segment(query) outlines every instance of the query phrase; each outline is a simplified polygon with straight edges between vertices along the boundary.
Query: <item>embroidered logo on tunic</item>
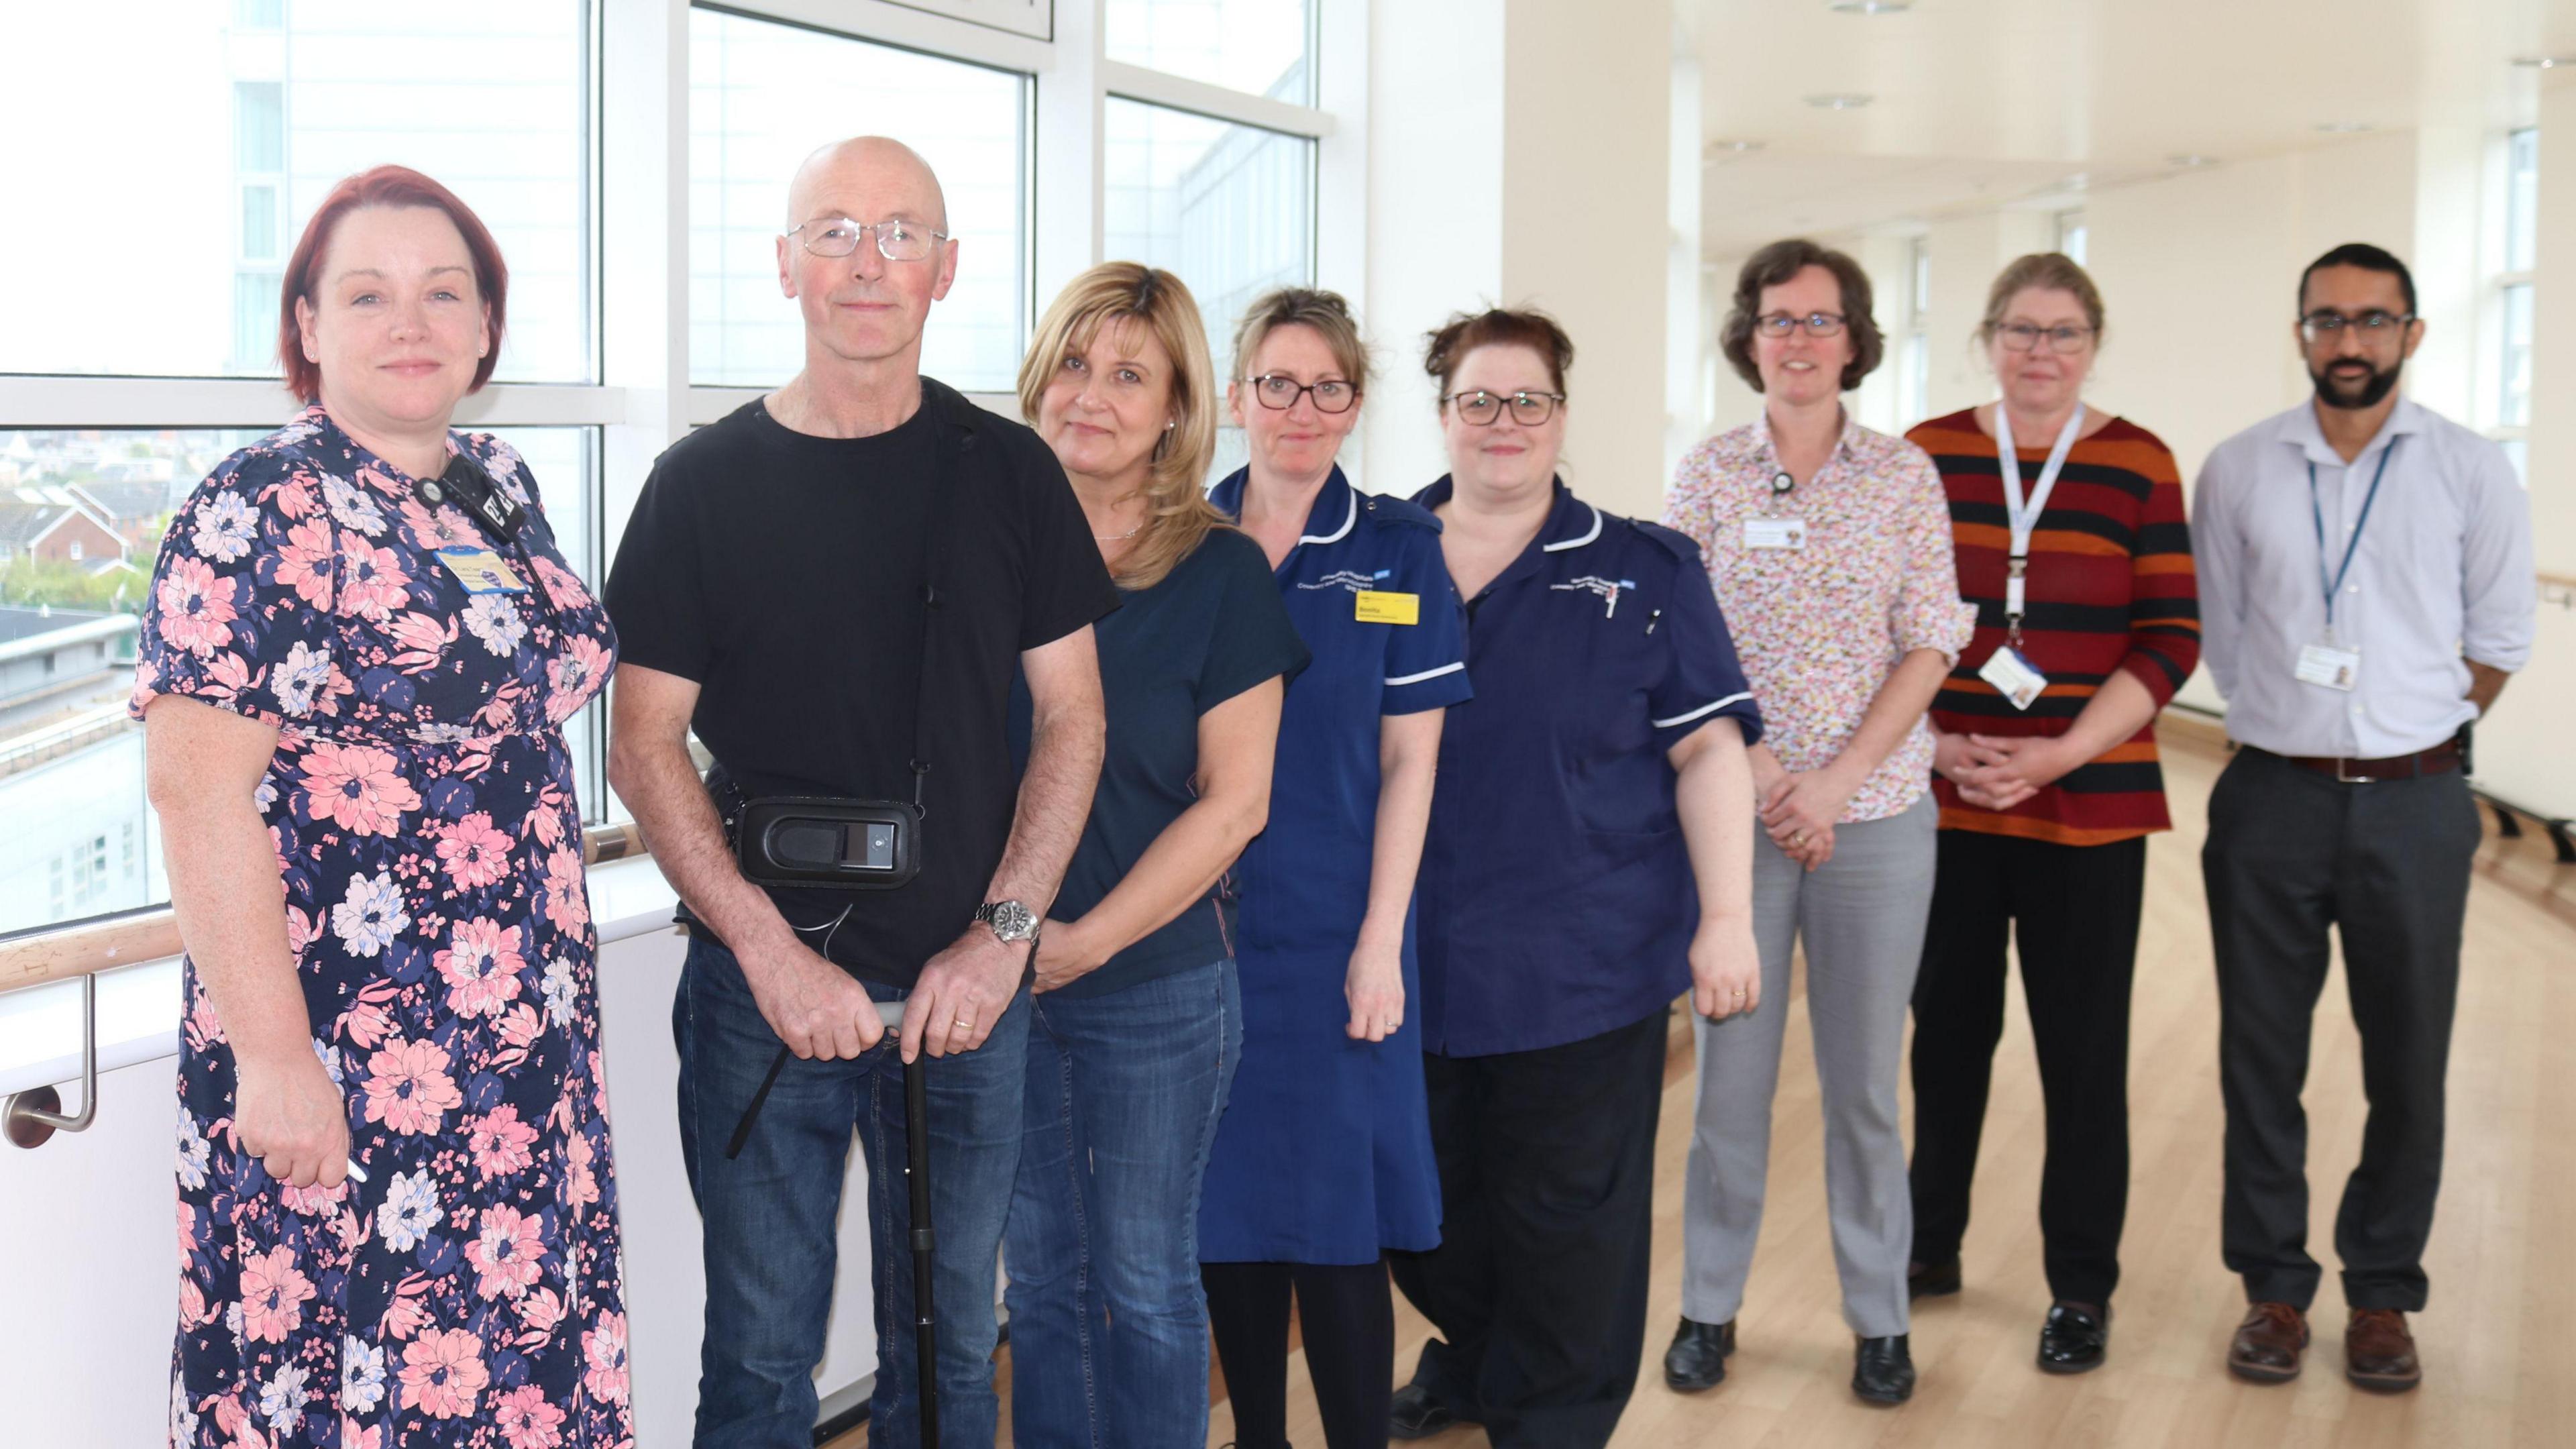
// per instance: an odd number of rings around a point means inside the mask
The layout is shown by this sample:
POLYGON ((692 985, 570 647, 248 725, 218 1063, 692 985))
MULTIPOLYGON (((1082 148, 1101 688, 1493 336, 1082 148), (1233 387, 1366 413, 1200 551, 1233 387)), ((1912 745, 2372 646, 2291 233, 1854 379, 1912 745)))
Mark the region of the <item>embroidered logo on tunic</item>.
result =
POLYGON ((1589 575, 1576 578, 1568 582, 1551 585, 1553 591, 1587 591, 1606 600, 1614 600, 1619 593, 1633 590, 1637 587, 1634 581, 1624 579, 1615 581, 1589 575))
POLYGON ((1386 577, 1390 571, 1381 571, 1375 575, 1352 570, 1338 570, 1312 582, 1300 582, 1295 587, 1305 590, 1321 590, 1340 587, 1354 593, 1370 589, 1377 578, 1386 577))

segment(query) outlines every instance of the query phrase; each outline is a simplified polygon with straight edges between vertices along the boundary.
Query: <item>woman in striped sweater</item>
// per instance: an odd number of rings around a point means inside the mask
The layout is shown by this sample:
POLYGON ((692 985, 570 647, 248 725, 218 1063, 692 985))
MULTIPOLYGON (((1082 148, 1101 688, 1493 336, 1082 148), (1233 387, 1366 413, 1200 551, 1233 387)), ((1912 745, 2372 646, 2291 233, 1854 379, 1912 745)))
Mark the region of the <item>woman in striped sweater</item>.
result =
POLYGON ((1981 330, 2003 399, 1921 424, 1908 437, 1932 456, 1948 492, 1961 594, 1978 609, 1977 632, 1933 704, 1940 827, 1935 894, 1915 996, 1914 1296, 1954 1293, 1994 1049, 2003 1025, 2007 934, 2016 937, 2046 1103, 2046 1153, 2040 1209, 2052 1303, 2039 1339, 2040 1368, 2079 1373, 2103 1362, 2129 1173, 2126 1094, 2129 1001, 2143 895, 2146 836, 2169 827, 2152 721, 2195 666, 2199 637, 2192 555, 2177 464, 2160 439, 2125 419, 2084 407, 2080 392, 2103 334, 2103 306, 2091 278, 2068 257, 2052 253, 2020 257, 1995 279, 1981 330))

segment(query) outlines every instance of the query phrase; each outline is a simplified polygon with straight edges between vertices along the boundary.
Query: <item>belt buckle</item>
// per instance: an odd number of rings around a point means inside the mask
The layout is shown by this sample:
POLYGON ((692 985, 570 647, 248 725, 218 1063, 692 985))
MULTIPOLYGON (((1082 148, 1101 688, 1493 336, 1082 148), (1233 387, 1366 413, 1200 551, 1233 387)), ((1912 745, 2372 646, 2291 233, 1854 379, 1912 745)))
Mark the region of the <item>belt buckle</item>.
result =
POLYGON ((2335 761, 2335 778, 2340 783, 2348 784, 2375 783, 2379 777, 2365 774, 2360 775, 2348 774, 2346 768, 2349 762, 2346 758, 2338 757, 2335 761))

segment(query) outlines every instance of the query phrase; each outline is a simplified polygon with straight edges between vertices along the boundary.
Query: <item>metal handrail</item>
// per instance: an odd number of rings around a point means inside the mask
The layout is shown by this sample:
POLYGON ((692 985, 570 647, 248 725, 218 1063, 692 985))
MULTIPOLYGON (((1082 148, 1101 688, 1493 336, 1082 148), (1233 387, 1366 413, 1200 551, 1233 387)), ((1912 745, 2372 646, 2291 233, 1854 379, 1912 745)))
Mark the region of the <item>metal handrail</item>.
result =
MULTIPOLYGON (((166 903, 57 926, 37 927, 0 936, 0 993, 83 976, 109 969, 179 955, 183 948, 173 911, 166 903)), ((590 827, 584 834, 584 862, 590 866, 649 854, 638 828, 630 823, 590 827)))

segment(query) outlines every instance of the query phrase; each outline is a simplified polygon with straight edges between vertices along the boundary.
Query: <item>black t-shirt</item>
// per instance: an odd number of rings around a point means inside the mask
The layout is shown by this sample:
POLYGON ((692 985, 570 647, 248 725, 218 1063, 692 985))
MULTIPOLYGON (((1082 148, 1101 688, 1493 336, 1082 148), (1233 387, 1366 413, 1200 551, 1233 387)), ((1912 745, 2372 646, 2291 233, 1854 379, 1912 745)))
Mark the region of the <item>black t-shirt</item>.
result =
MULTIPOLYGON (((1310 655, 1281 601, 1275 577, 1258 542, 1229 527, 1216 529, 1161 581, 1146 591, 1120 592, 1120 609, 1099 623, 1097 638, 1107 723, 1107 750, 1090 814, 1050 918, 1069 922, 1089 913, 1123 879, 1157 837, 1195 801, 1199 716, 1265 680, 1302 671, 1310 655)), ((1220 886, 1205 899, 1058 992, 1068 998, 1104 994, 1229 956, 1234 917, 1220 886)), ((1023 681, 1015 681, 1011 698, 1011 743, 1015 762, 1026 760, 1033 706, 1023 681)))
POLYGON ((755 401, 677 443, 658 460, 625 531, 605 595, 628 662, 700 683, 692 726, 743 795, 801 794, 910 801, 920 680, 919 747, 927 761, 920 875, 891 892, 772 891, 783 915, 819 950, 863 979, 909 987, 923 964, 967 927, 1008 842, 1019 782, 1005 741, 1004 712, 1021 653, 1061 638, 1117 607, 1117 597, 1062 468, 1036 435, 925 377, 921 409, 892 431, 860 439, 822 439, 788 430, 755 401), (925 536, 936 517, 941 533, 931 574, 938 611, 923 668, 925 536))

